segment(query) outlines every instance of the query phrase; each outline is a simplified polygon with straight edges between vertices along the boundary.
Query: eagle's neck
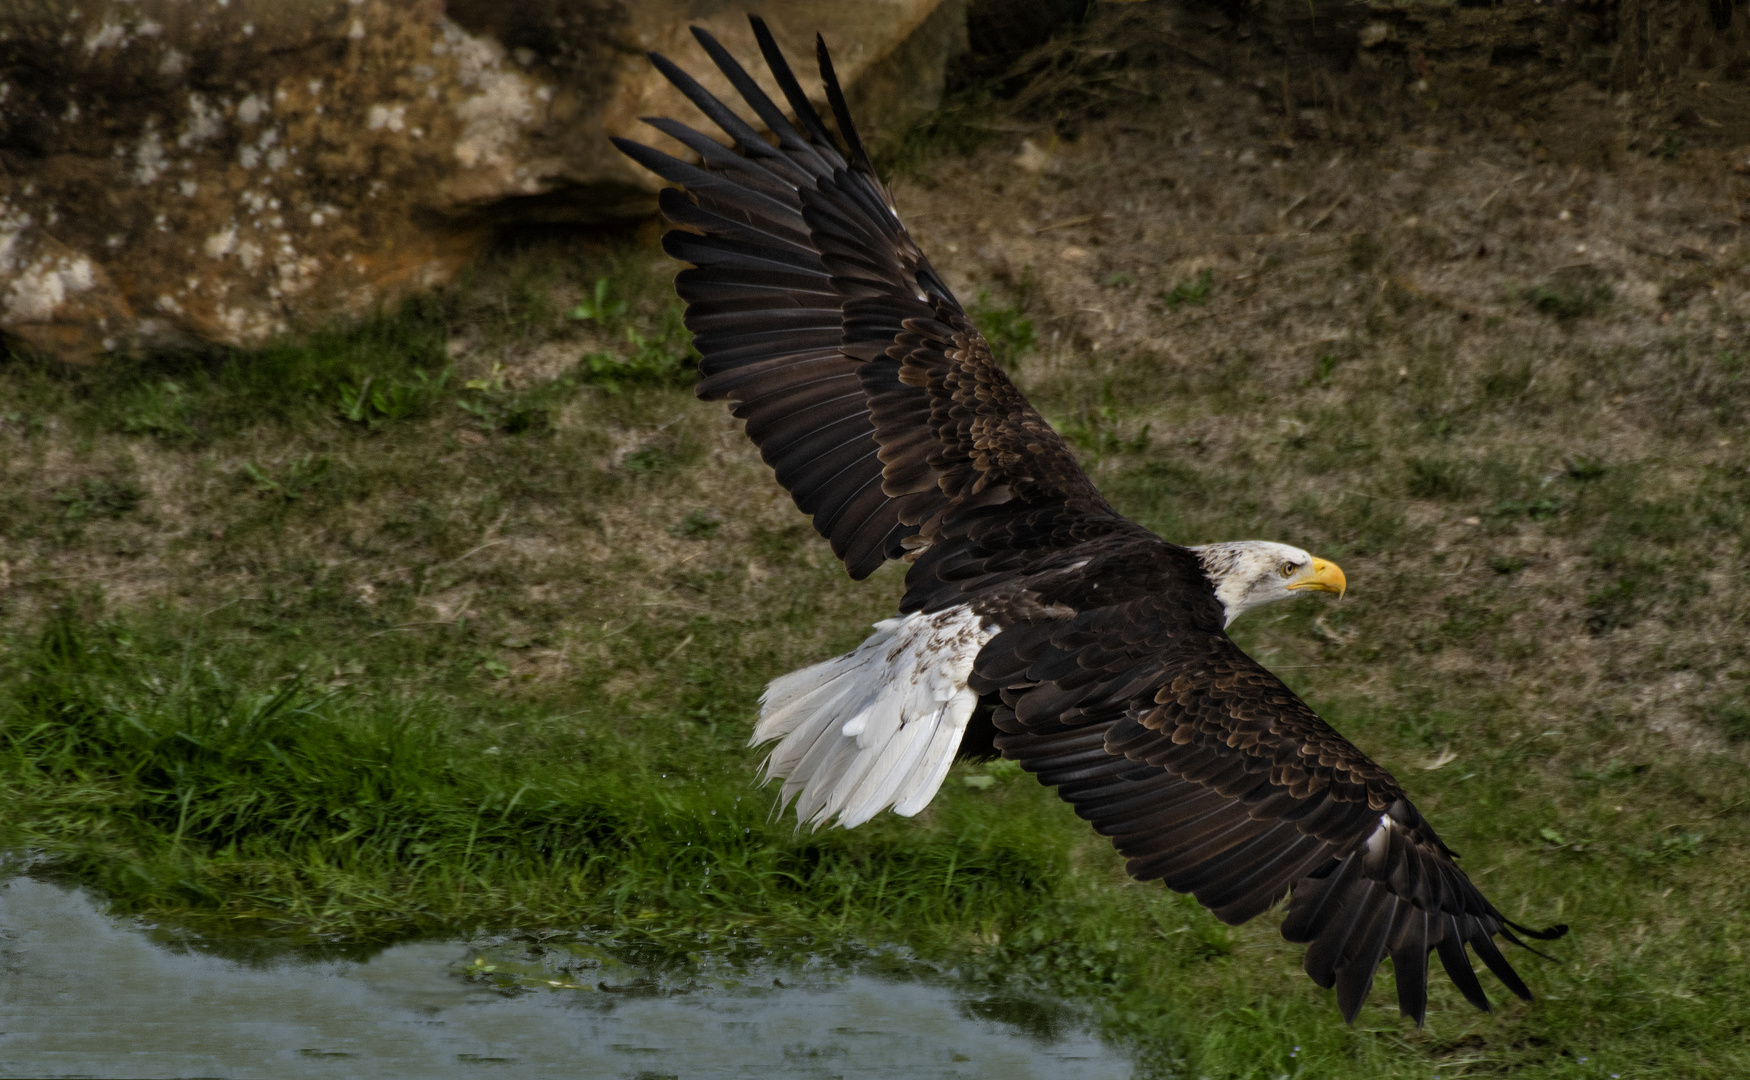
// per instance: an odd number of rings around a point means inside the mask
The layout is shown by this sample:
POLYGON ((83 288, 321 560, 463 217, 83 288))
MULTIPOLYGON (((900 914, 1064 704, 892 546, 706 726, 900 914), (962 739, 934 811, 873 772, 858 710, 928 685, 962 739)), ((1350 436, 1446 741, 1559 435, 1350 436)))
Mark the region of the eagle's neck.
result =
POLYGON ((1224 627, 1229 626, 1244 612, 1279 599, 1287 599, 1289 595, 1277 586, 1275 571, 1285 552, 1296 550, 1279 544, 1263 541, 1236 541, 1210 544, 1188 549, 1196 555, 1216 597, 1224 609, 1224 627))

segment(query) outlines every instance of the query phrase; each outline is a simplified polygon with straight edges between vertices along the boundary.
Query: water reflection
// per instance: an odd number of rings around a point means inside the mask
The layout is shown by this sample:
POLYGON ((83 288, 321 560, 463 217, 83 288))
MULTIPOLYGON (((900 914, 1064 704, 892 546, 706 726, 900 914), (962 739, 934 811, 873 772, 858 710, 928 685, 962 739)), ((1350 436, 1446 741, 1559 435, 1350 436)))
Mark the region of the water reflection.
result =
POLYGON ((0 1076, 361 1078, 478 1076, 595 1078, 822 1077, 1113 1080, 1131 1075, 1128 1062, 1077 1024, 1072 1013, 1047 1003, 975 998, 938 985, 829 970, 704 962, 678 974, 626 962, 624 955, 583 941, 406 942, 360 958, 239 960, 156 944, 142 930, 103 916, 82 893, 26 878, 14 878, 0 886, 0 1076))

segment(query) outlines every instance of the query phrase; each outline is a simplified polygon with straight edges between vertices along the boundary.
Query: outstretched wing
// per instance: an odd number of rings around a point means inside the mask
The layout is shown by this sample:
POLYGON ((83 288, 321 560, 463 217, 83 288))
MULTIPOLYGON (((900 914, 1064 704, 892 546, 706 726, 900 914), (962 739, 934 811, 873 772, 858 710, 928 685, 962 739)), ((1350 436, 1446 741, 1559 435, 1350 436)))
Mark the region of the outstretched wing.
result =
MULTIPOLYGON (((1496 934, 1521 945, 1514 931, 1537 938, 1559 937, 1566 927, 1534 932, 1507 920, 1476 888, 1391 775, 1333 730, 1283 684, 1220 633, 1200 632, 1158 594, 1013 627, 992 638, 976 660, 972 688, 1001 695, 995 747, 1056 790, 1126 857, 1129 874, 1192 894, 1225 922, 1238 925, 1290 895, 1282 933, 1289 941, 1307 943, 1304 968, 1319 986, 1336 988, 1344 1018, 1354 1020, 1384 956, 1393 960, 1400 1011, 1421 1024, 1427 1007, 1427 957, 1435 950, 1455 984, 1478 1008, 1490 1007, 1465 951, 1467 944, 1516 996, 1532 996, 1492 940, 1496 934)), ((1066 608, 1071 598, 1046 585, 1039 599, 1066 608)))
POLYGON ((892 558, 912 557, 902 613, 966 608, 996 632, 975 659, 970 688, 999 697, 997 748, 1056 789, 1128 857, 1131 874, 1192 893, 1227 922, 1243 922, 1290 894, 1284 936, 1307 944, 1306 969, 1354 1018, 1383 956, 1393 957, 1402 1011, 1420 1022, 1425 1011, 1427 955, 1434 950, 1470 1001, 1488 1007, 1465 950, 1468 945, 1519 996, 1530 995, 1492 940, 1519 930, 1485 900, 1392 779, 1225 637, 1221 610, 1194 556, 1118 516, 1099 495, 1064 444, 993 362, 988 346, 903 227, 856 134, 822 44, 818 55, 843 150, 827 129, 758 18, 753 31, 795 119, 794 124, 710 34, 693 32, 776 144, 666 59, 651 60, 733 142, 730 147, 667 118, 646 121, 697 153, 697 165, 623 139, 616 146, 683 190, 663 190, 667 252, 693 265, 676 279, 702 359, 701 398, 729 400, 776 475, 857 579, 892 558))
POLYGON ((713 36, 695 27, 694 35, 764 126, 776 136, 776 146, 669 60, 653 53, 650 59, 733 143, 732 148, 666 117, 645 121, 700 155, 696 165, 624 139, 614 143, 634 160, 685 189, 661 192, 662 211, 677 228, 662 240, 669 254, 693 265, 676 278, 701 361, 700 397, 730 401, 777 477, 858 580, 888 560, 925 549, 958 512, 1001 504, 1068 509, 1065 516, 1133 529, 1106 506, 1062 441, 991 360, 990 348, 905 230, 856 133, 822 42, 818 53, 827 96, 848 148, 842 152, 791 71, 762 20, 752 25, 765 59, 797 119, 794 125, 713 36))

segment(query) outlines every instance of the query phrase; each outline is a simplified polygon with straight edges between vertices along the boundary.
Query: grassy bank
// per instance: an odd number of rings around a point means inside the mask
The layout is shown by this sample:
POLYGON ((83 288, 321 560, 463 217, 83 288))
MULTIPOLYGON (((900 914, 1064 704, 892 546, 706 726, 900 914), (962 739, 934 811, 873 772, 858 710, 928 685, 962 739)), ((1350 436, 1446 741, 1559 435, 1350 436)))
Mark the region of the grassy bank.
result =
MULTIPOLYGON (((455 701, 310 686, 298 675, 255 686, 236 683, 198 637, 156 638, 151 628, 81 623, 62 613, 34 649, 22 650, 5 725, 11 823, 23 840, 57 853, 58 871, 97 885, 128 908, 216 917, 258 931, 384 938, 472 925, 527 927, 613 921, 725 931, 745 925, 785 932, 892 935, 908 924, 1015 919, 1063 874, 1062 852, 1030 842, 1038 821, 951 821, 916 838, 897 830, 798 838, 746 786, 729 733, 693 739, 613 733, 606 709, 573 711, 580 731, 550 738, 546 753, 513 752, 455 736, 455 701)), ((553 720, 531 703, 493 709, 502 726, 549 726, 553 720)))
MULTIPOLYGON (((396 316, 275 350, 87 376, 16 359, 4 370, 11 415, 8 617, 0 698, 6 842, 44 852, 54 873, 98 887, 118 908, 226 932, 379 940, 473 928, 607 926, 676 954, 755 941, 822 952, 893 941, 971 977, 1085 998, 1162 1075, 1458 1075, 1503 1069, 1535 1075, 1730 1075, 1741 1059, 1734 1016, 1742 975, 1745 771, 1735 665, 1716 672, 1690 725, 1661 737, 1573 688, 1572 649, 1609 649, 1658 671, 1711 611, 1730 621, 1734 592, 1693 585, 1742 541, 1745 479, 1721 467, 1670 490, 1682 462, 1564 463, 1553 476, 1455 454, 1416 417, 1355 405, 1298 412, 1314 435, 1270 448, 1313 457, 1322 438, 1378 440, 1389 460, 1313 462, 1305 497, 1260 494, 1280 474, 1241 453, 1214 463, 1138 426, 1117 400, 1042 389, 1122 507, 1171 536, 1286 535, 1359 567, 1357 597, 1338 606, 1302 604, 1245 628, 1242 638, 1410 783, 1493 895, 1517 919, 1574 923, 1555 964, 1522 960, 1541 1000, 1479 1017, 1441 985, 1429 1029, 1416 1033, 1391 1015, 1389 975, 1357 1030, 1344 1029, 1269 922, 1229 930, 1181 898, 1124 880, 1111 853, 1046 792, 1002 767, 961 766, 926 815, 811 836, 773 819, 743 743, 758 691, 768 677, 854 643, 898 587, 892 567, 865 589, 848 585, 720 417, 689 400, 681 344, 660 374, 602 384, 588 357, 624 346, 624 329, 567 317, 566 281, 583 294, 605 267, 646 339, 669 317, 661 290, 615 264, 645 257, 613 250, 570 259, 541 339, 512 356, 562 348, 568 362, 546 377, 507 373, 490 346, 454 358, 441 343, 478 330, 477 293, 432 298, 396 316), (400 415, 350 416, 364 380, 437 388, 400 415), (1525 589, 1554 549, 1578 551, 1592 590, 1525 589), (1462 516, 1465 554, 1439 550, 1429 518, 1462 516), (169 395, 178 421, 141 431, 131 418, 169 395), (483 405, 539 411, 516 430, 480 419, 483 405), (1552 638, 1550 601, 1569 607, 1552 638)), ((496 271, 511 283, 559 254, 509 253, 496 271)), ((1181 395, 1220 403, 1229 386, 1188 384, 1181 395)), ((1387 369, 1376 393, 1414 392, 1387 369)))
POLYGON ((507 248, 469 280, 363 323, 308 333, 264 349, 137 357, 86 372, 19 355, 0 363, 0 843, 43 853, 45 871, 99 887, 117 908, 223 931, 368 940, 479 929, 606 926, 682 956, 717 942, 854 952, 858 942, 895 943, 966 977, 1072 995, 1138 1048, 1147 1076, 1733 1077, 1750 1071, 1744 1043, 1750 766, 1750 451, 1745 248, 1725 221, 1744 196, 1737 174, 1677 155, 1579 168, 1484 124, 1421 132, 1415 145, 1277 140, 1263 95, 1159 58, 1126 66, 1096 49, 1100 109, 1017 115, 1003 131, 910 153, 895 195, 922 241, 1120 510, 1183 543, 1259 536, 1298 544, 1344 565, 1352 591, 1340 604, 1305 601, 1243 621, 1235 635, 1401 780, 1493 899, 1515 920, 1573 925, 1551 961, 1515 958, 1540 999, 1477 1015, 1439 978, 1425 1031, 1396 1019, 1389 972, 1352 1030, 1266 919, 1230 930, 1179 897, 1126 881, 1113 854, 1045 790, 1001 767, 959 766, 928 812, 815 835, 773 820, 744 740, 766 680, 854 645, 898 596, 900 567, 853 586, 720 408, 698 404, 663 260, 639 243, 558 238, 507 248))

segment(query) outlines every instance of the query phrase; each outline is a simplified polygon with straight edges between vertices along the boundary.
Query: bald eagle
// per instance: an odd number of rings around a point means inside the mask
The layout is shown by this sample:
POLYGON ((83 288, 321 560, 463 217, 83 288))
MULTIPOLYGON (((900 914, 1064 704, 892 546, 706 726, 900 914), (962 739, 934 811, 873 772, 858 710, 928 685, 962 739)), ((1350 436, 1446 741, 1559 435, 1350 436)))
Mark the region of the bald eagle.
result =
POLYGON ((689 162, 629 140, 614 140, 622 153, 677 186, 660 191, 667 253, 689 265, 675 280, 701 360, 700 398, 728 402, 782 485, 858 581, 890 559, 910 563, 898 612, 852 652, 778 678, 765 690, 752 744, 774 743, 763 769, 804 824, 855 827, 885 809, 912 816, 931 802, 979 714, 987 747, 1037 776, 1126 856, 1128 873, 1193 895, 1226 924, 1243 923, 1288 897, 1283 937, 1308 946, 1303 967, 1353 1022, 1386 955, 1393 961, 1401 1014, 1423 1022, 1431 952, 1474 1005, 1489 1008, 1466 946, 1519 998, 1532 995, 1493 941, 1559 936, 1513 924, 1482 895, 1394 778, 1335 731, 1225 633, 1249 609, 1310 592, 1344 592, 1341 569, 1296 547, 1256 540, 1180 547, 1121 516, 1101 496, 1064 442, 993 360, 990 346, 910 236, 854 128, 823 41, 818 64, 841 143, 823 122, 761 19, 752 30, 792 120, 711 34, 692 33, 772 139, 655 52, 650 61, 728 137, 729 146, 667 117, 644 121, 698 156, 689 162))

